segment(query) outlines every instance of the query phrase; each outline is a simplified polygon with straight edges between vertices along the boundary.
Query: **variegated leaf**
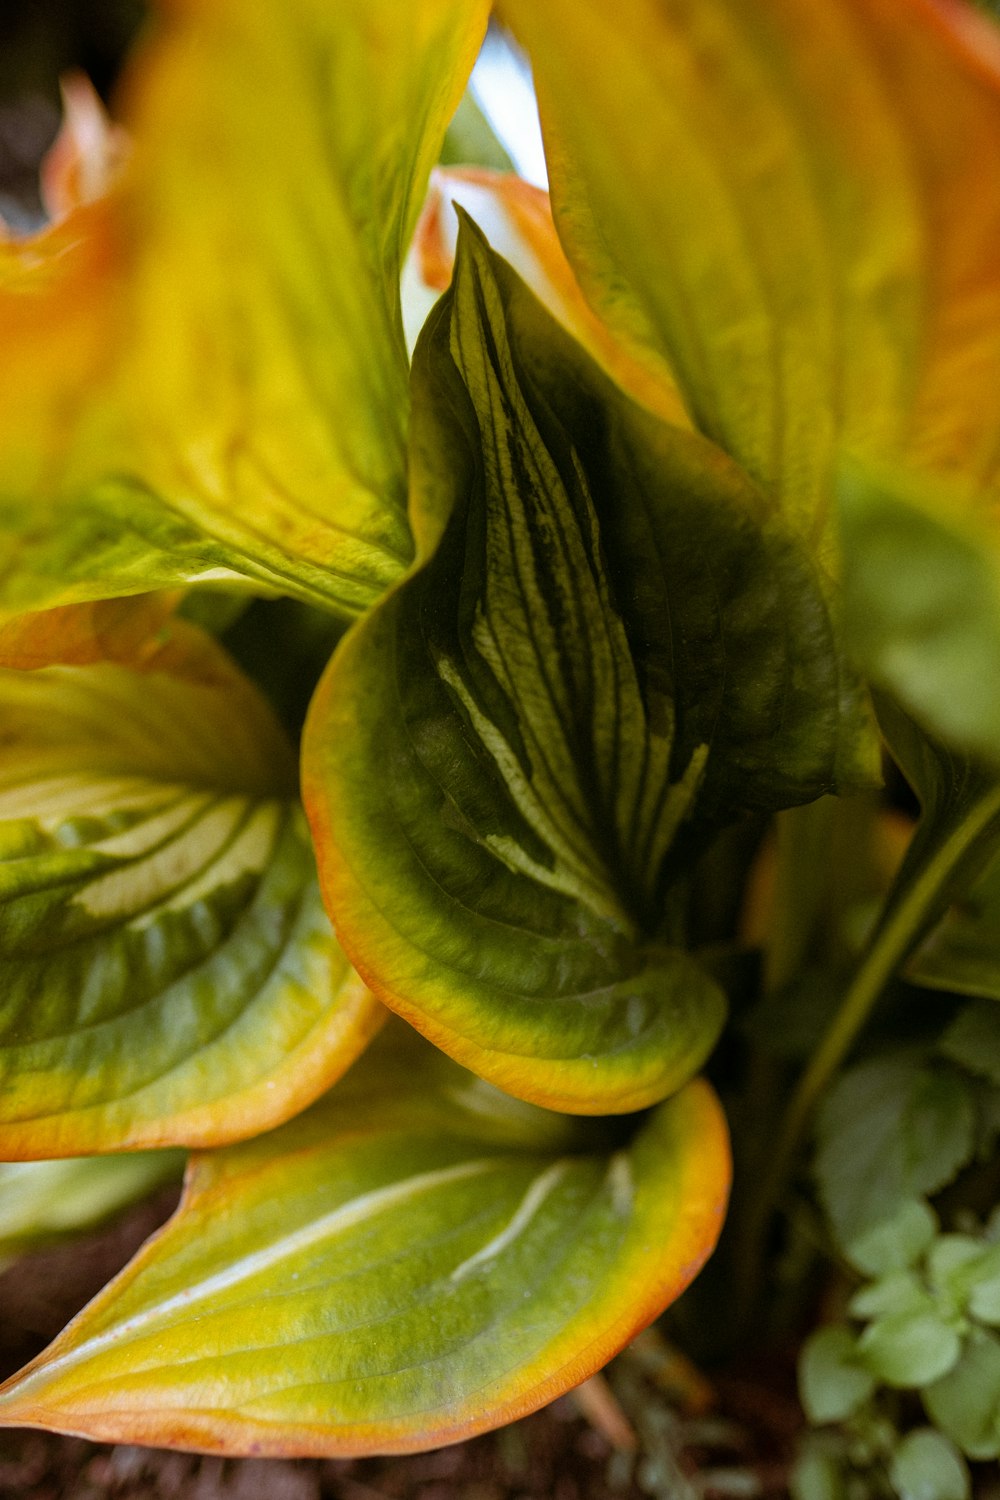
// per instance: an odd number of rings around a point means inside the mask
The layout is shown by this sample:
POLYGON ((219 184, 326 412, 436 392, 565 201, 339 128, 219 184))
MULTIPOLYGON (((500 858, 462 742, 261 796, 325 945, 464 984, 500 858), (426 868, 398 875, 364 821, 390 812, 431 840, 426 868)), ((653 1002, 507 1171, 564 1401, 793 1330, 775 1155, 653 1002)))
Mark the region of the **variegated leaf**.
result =
POLYGON ((297 801, 293 755, 264 700, 206 635, 171 615, 169 600, 67 607, 0 628, 0 1080, 0 1154, 8 1158, 62 1156, 148 1145, 226 1141, 273 1125, 310 1101, 349 1064, 377 1024, 379 1009, 338 950, 320 900, 308 835, 297 801))
POLYGON ((706 1259, 718 1233, 729 1180, 728 1143, 719 1105, 707 1085, 696 1081, 645 1119, 616 1123, 617 1143, 602 1140, 607 1127, 554 1115, 514 1101, 467 1074, 394 1022, 347 1077, 308 1113, 254 1142, 196 1157, 178 1214, 45 1353, 0 1392, 0 1422, 54 1428, 108 1441, 187 1447, 229 1454, 344 1455, 424 1449, 458 1440, 530 1411, 591 1374, 681 1291, 706 1259))
POLYGON ((432 315, 414 360, 413 520, 423 558, 410 577, 344 639, 318 692, 307 728, 303 776, 326 897, 344 947, 379 996, 462 1062, 513 1092, 548 1106, 593 1113, 642 1107, 680 1085, 701 1063, 722 1021, 720 992, 678 944, 675 878, 710 830, 742 810, 799 803, 864 775, 868 742, 855 686, 844 666, 819 578, 738 469, 702 438, 664 426, 626 400, 553 322, 514 274, 471 229, 461 242, 453 287, 432 315))

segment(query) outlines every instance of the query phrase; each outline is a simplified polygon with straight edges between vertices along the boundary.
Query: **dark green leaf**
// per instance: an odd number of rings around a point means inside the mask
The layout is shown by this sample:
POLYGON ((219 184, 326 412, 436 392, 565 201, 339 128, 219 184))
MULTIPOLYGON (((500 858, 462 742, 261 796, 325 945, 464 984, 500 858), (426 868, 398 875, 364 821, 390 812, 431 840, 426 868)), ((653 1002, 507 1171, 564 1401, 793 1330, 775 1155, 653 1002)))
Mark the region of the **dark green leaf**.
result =
POLYGON ((884 924, 904 902, 920 904, 921 919, 915 933, 915 941, 922 937, 946 911, 950 902, 964 895, 992 858, 1000 838, 1000 781, 992 770, 929 735, 889 697, 875 695, 879 721, 892 752, 921 804, 921 820, 900 868, 882 919, 884 924))
MULTIPOLYGON (((1000 1000, 1000 861, 994 859, 986 871, 945 915, 914 956, 908 968, 907 977, 920 984, 990 1000, 1000 1000)), ((976 1023, 975 1032, 984 1036, 991 1028, 984 1008, 982 1026, 976 1023)), ((1000 1016, 993 1010, 993 1025, 1000 1035, 1000 1016)), ((997 1053, 995 1041, 987 1050, 997 1053)))
POLYGON ((306 795, 331 912, 354 961, 383 999, 461 1060, 513 1091, 558 1108, 624 1110, 650 1101, 678 1083, 704 1057, 722 1020, 713 986, 675 949, 666 893, 686 859, 718 825, 743 810, 799 803, 868 773, 866 712, 843 661, 819 576, 743 474, 705 440, 664 426, 629 403, 556 325, 505 263, 466 224, 452 287, 426 325, 414 363, 413 509, 421 566, 344 640, 314 703, 304 749, 306 795))
POLYGON ((296 798, 294 754, 263 698, 211 638, 171 613, 169 600, 140 598, 29 615, 0 628, 0 962, 0 1150, 10 1159, 54 1157, 163 1145, 219 1143, 274 1125, 310 1102, 342 1073, 385 1015, 351 970, 338 947, 322 903, 307 827, 296 798))
MULTIPOLYGON (((1000 1086, 1000 1004, 995 1000, 976 1000, 963 1007, 945 1032, 940 1044, 941 1053, 974 1073, 985 1077, 1000 1086)), ((1000 957, 1000 943, 996 951, 1000 957)))

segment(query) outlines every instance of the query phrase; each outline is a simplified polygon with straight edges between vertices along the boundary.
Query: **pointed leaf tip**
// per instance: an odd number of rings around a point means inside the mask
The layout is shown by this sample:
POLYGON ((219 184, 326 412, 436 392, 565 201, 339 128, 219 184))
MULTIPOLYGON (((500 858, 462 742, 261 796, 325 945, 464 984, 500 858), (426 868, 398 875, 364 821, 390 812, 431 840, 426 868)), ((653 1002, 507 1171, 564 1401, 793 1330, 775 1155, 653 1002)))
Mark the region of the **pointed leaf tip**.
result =
POLYGON ((414 357, 411 516, 421 556, 407 579, 343 640, 314 699, 304 739, 303 785, 329 910, 351 960, 382 1000, 465 1064, 512 1092, 549 1107, 594 1114, 640 1108, 662 1097, 698 1069, 723 1022, 720 990, 664 926, 671 880, 721 823, 745 810, 805 801, 854 777, 867 724, 813 565, 773 519, 746 476, 702 438, 664 426, 620 395, 465 219, 452 287, 432 313, 414 357))
POLYGON ((42 1356, 0 1391, 0 1421, 51 1427, 103 1440, 191 1448, 224 1454, 349 1456, 422 1450, 468 1437, 533 1410, 590 1375, 683 1290, 711 1251, 720 1227, 729 1178, 728 1144, 721 1110, 707 1085, 695 1082, 636 1125, 630 1143, 609 1152, 589 1126, 508 1099, 393 1025, 340 1084, 306 1114, 258 1141, 198 1157, 177 1216, 42 1356))

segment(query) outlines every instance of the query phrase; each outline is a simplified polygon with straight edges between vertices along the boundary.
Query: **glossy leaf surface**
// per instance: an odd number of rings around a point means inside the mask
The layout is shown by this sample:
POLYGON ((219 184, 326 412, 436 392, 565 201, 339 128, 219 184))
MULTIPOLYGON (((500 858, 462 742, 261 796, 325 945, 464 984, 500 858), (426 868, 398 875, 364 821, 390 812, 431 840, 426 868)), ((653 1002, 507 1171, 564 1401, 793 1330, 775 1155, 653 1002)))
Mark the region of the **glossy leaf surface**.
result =
POLYGON ((124 115, 134 138, 129 159, 111 190, 32 241, 0 245, 0 320, 5 354, 0 393, 0 528, 11 535, 14 561, 0 575, 0 605, 16 608, 126 592, 227 569, 349 613, 363 608, 403 571, 411 554, 404 486, 407 365, 399 312, 399 274, 433 162, 481 38, 487 7, 479 0, 422 0, 402 10, 388 0, 341 3, 301 0, 278 6, 185 0, 171 6, 127 73, 124 115), (96 544, 93 577, 85 556, 96 544))
POLYGON ((1000 43, 992 26, 968 6, 917 0, 775 0, 764 7, 735 0, 562 0, 504 0, 503 9, 530 53, 539 95, 557 223, 582 285, 609 322, 667 354, 698 425, 773 491, 818 545, 829 541, 830 466, 838 447, 965 474, 980 488, 995 486, 1000 453, 1000 346, 994 335, 1000 304, 1000 43))
POLYGON ((3 960, 0 1014, 0 1152, 7 1158, 72 1155, 141 1145, 215 1143, 263 1129, 303 1107, 351 1062, 377 1024, 379 1008, 347 966, 323 912, 308 835, 296 798, 294 759, 265 702, 207 636, 171 615, 168 599, 75 607, 24 618, 0 628, 0 950, 3 960))
POLYGON ((707 1256, 718 1232, 728 1184, 728 1147, 721 1112, 708 1086, 696 1081, 636 1126, 630 1143, 607 1149, 594 1126, 524 1106, 475 1079, 394 1025, 335 1089, 302 1117, 251 1143, 197 1157, 177 1216, 34 1364, 0 1394, 0 1418, 12 1424, 52 1426, 106 1440, 192 1447, 227 1453, 343 1455, 431 1448, 467 1436, 534 1409, 593 1372, 683 1289, 707 1256))
POLYGON ((624 399, 551 320, 526 288, 471 229, 463 237, 453 287, 432 315, 414 361, 413 517, 424 558, 410 578, 344 639, 315 698, 306 732, 303 777, 327 901, 346 951, 379 996, 467 1066, 535 1103, 582 1112, 623 1112, 662 1097, 698 1068, 722 1021, 716 987, 674 943, 666 907, 677 853, 741 809, 798 803, 862 773, 863 720, 839 656, 821 588, 807 560, 779 530, 754 517, 760 498, 736 469, 703 439, 663 426, 624 399))

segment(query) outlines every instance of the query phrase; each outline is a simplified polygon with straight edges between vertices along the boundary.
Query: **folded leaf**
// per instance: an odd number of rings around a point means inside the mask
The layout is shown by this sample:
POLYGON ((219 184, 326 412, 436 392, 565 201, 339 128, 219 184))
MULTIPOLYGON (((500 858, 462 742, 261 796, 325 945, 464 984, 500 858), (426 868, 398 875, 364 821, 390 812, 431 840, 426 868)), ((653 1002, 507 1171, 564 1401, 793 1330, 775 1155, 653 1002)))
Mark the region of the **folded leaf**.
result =
POLYGON ((0 997, 0 1154, 9 1159, 73 1155, 149 1145, 217 1143, 268 1128, 303 1107, 347 1067, 378 1024, 379 1009, 340 953, 322 908, 308 835, 296 798, 294 758, 268 706, 208 636, 170 614, 169 599, 74 607, 21 619, 0 630, 0 947, 4 977, 0 997))
POLYGON ((391 1027, 350 1074, 308 1113, 256 1142, 196 1157, 179 1213, 53 1345, 0 1393, 0 1420, 14 1425, 42 1425, 110 1441, 188 1447, 224 1453, 346 1455, 431 1448, 469 1436, 535 1409, 597 1369, 685 1287, 708 1255, 718 1233, 729 1177, 727 1139, 719 1107, 707 1084, 692 1084, 635 1126, 630 1143, 608 1149, 593 1126, 520 1105, 464 1073, 418 1040, 391 1027))
POLYGON ((624 391, 664 420, 687 429, 691 422, 666 362, 647 347, 633 344, 609 328, 589 309, 556 235, 548 193, 511 173, 466 167, 436 168, 403 273, 403 313, 408 343, 412 349, 432 305, 450 282, 459 232, 458 207, 465 211, 559 322, 578 341, 624 391))
POLYGON ((428 176, 485 26, 485 0, 422 0, 401 10, 391 0, 247 5, 240 0, 187 0, 174 5, 127 73, 125 117, 135 140, 116 186, 33 241, 0 245, 0 317, 5 359, 0 380, 0 539, 6 531, 14 560, 0 572, 0 607, 19 608, 136 590, 227 569, 349 613, 363 608, 402 572, 411 554, 403 478, 408 373, 399 312, 399 274, 428 176), (87 575, 84 555, 96 543, 95 578, 87 575))
POLYGON ((1000 460, 1000 343, 994 335, 1000 312, 1000 48, 995 29, 966 5, 904 0, 778 0, 763 6, 740 0, 504 0, 502 9, 529 51, 538 88, 556 220, 582 286, 609 323, 668 355, 697 424, 769 488, 817 545, 829 545, 830 465, 837 446, 966 475, 978 487, 995 488, 1000 460))
POLYGON ((863 773, 864 721, 840 657, 818 578, 780 529, 754 519, 760 498, 738 470, 701 438, 663 426, 624 399, 558 327, 509 268, 469 229, 460 246, 453 287, 432 315, 414 359, 413 521, 423 557, 412 575, 344 639, 313 702, 304 745, 304 782, 327 902, 348 954, 379 996, 467 1066, 533 1102, 588 1113, 640 1108, 680 1085, 700 1065, 722 1022, 716 987, 677 946, 667 892, 685 858, 721 822, 743 810, 805 801, 863 773))

